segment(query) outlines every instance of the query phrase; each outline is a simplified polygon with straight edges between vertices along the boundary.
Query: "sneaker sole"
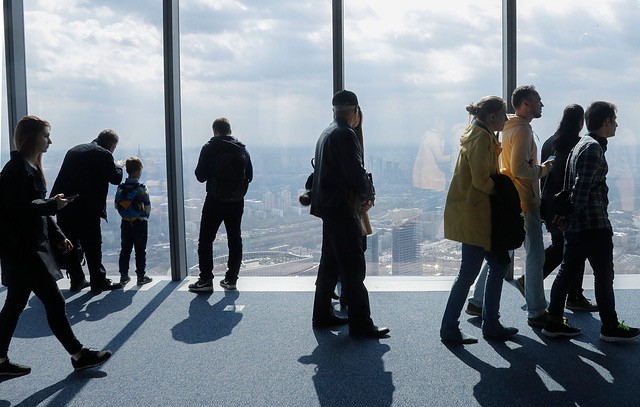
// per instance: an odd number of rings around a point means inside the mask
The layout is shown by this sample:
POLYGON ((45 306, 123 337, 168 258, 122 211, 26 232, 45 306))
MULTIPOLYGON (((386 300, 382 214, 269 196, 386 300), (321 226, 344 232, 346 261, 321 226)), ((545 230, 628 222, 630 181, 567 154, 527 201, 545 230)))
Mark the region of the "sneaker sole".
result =
POLYGON ((557 337, 563 337, 561 336, 568 337, 573 337, 578 336, 582 333, 580 332, 576 332, 572 333, 566 332, 553 332, 542 329, 542 331, 541 331, 545 336, 554 338, 557 337))
POLYGON ((600 339, 605 341, 608 342, 627 342, 635 340, 639 335, 638 335, 631 337, 614 337, 606 336, 602 334, 600 334, 600 339))
POLYGON ((236 290, 237 288, 237 286, 236 285, 232 285, 220 284, 220 286, 226 289, 231 290, 236 290))
POLYGON ((109 352, 103 360, 99 361, 96 363, 90 365, 78 367, 74 368, 75 371, 80 371, 92 368, 101 365, 111 358, 111 354, 109 352))

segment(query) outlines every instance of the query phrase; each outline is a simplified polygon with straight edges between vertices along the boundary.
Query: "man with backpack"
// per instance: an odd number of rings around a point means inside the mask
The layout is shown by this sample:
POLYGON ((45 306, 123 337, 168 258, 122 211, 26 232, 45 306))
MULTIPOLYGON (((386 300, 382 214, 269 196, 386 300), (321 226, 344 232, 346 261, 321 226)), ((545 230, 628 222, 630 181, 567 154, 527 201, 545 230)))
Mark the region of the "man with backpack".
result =
POLYGON ((213 244, 220 225, 224 222, 229 250, 226 275, 219 285, 227 289, 235 290, 242 258, 241 220, 244 207, 244 196, 253 177, 253 169, 250 157, 245 145, 231 135, 231 127, 228 119, 221 117, 212 122, 213 136, 202 148, 195 172, 198 182, 206 182, 206 196, 202 211, 198 247, 199 268, 200 272, 198 281, 189 285, 189 292, 213 292, 213 244))

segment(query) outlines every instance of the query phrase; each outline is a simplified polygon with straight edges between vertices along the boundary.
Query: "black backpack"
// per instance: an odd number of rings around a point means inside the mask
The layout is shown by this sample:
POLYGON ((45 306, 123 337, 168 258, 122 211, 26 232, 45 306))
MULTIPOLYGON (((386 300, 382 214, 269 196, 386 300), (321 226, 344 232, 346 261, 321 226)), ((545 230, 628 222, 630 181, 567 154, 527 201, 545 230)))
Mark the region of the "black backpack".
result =
POLYGON ((241 149, 236 151, 226 152, 222 153, 217 162, 214 178, 215 182, 215 186, 213 190, 213 195, 215 199, 225 202, 229 202, 242 201, 248 189, 248 185, 246 173, 247 163, 247 158, 245 154, 241 149))

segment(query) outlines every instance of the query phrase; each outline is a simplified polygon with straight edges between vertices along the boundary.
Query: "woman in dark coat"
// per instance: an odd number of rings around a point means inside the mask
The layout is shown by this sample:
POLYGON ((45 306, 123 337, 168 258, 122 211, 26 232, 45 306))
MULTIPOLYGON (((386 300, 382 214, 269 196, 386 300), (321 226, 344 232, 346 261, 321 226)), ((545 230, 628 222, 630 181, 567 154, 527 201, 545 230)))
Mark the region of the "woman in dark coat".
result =
POLYGON ((20 316, 25 307, 32 292, 42 301, 50 328, 56 337, 71 356, 72 365, 75 370, 82 370, 102 364, 111 356, 111 351, 100 351, 84 348, 74 335, 66 314, 65 301, 55 282, 63 276, 53 256, 52 245, 63 253, 72 249, 72 244, 62 233, 52 217, 74 197, 65 198, 62 193, 46 200, 46 182, 42 169, 42 154, 46 152, 51 143, 49 122, 35 116, 25 116, 18 122, 14 135, 16 151, 11 152, 11 158, 0 174, 0 260, 2 284, 8 288, 4 306, 0 312, 0 376, 22 376, 31 372, 29 367, 10 362, 8 358, 8 348, 20 316))

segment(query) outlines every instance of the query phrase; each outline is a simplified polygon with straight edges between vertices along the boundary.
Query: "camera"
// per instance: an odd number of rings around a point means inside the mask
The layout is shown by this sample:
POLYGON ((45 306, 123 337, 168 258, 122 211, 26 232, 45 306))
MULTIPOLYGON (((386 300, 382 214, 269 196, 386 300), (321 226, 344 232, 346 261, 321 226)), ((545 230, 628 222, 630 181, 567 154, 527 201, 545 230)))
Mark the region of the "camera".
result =
POLYGON ((312 197, 311 194, 312 194, 312 190, 308 189, 302 193, 298 196, 299 201, 302 206, 310 206, 312 197))

